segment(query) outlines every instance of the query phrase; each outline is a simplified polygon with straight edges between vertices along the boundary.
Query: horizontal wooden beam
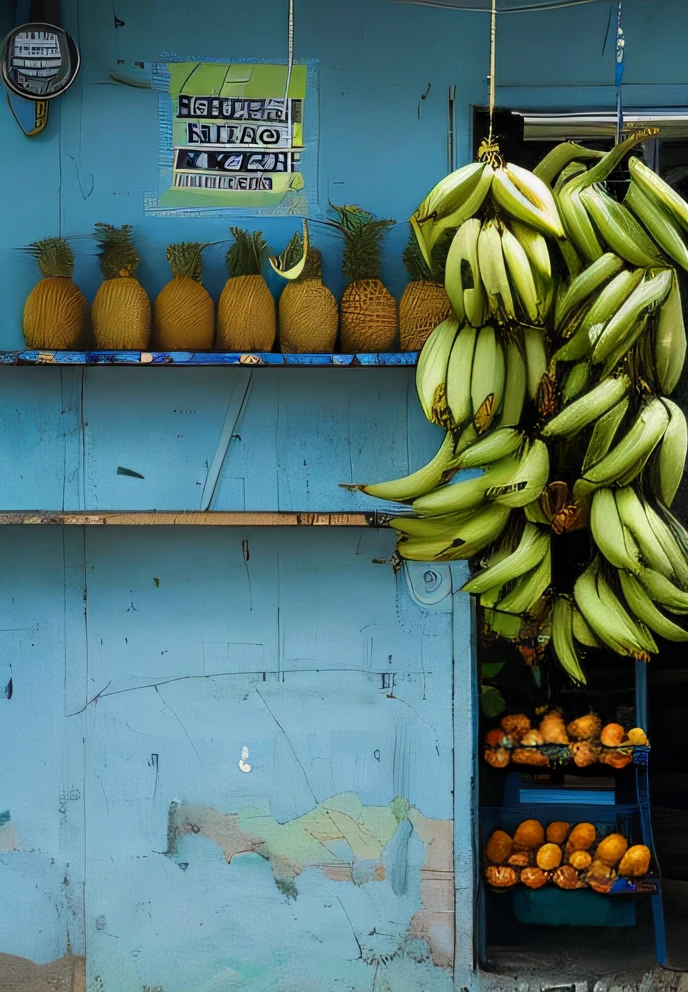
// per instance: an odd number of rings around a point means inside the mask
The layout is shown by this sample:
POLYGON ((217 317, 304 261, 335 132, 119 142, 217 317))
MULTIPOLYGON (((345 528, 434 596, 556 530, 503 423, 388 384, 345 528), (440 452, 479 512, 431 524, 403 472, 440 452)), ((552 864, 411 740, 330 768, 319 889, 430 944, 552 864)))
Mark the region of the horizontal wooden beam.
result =
POLYGON ((155 511, 61 512, 33 511, 12 511, 0 513, 0 525, 48 525, 81 526, 113 525, 126 526, 202 526, 265 527, 286 526, 371 527, 383 526, 389 516, 375 512, 369 513, 250 512, 218 511, 201 512, 155 511))
POLYGON ((418 352, 363 353, 355 354, 286 354, 267 352, 251 353, 205 352, 74 351, 27 350, 23 351, 0 351, 0 365, 113 365, 140 366, 213 366, 270 367, 385 367, 416 366, 418 352))

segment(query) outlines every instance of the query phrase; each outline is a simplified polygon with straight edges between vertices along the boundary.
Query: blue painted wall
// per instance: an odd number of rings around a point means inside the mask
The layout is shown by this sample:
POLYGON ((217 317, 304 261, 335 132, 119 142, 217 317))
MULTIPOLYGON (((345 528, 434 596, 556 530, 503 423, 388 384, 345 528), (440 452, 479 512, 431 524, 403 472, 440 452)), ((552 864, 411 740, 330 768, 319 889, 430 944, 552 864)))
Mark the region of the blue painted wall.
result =
MULTIPOLYGON (((473 725, 469 604, 454 573, 454 593, 431 610, 421 608, 389 564, 393 536, 375 532, 5 528, 0 533, 0 680, 1 750, 0 866, 8 895, 0 903, 0 987, 80 992, 224 992, 230 990, 421 992, 480 986, 472 970, 472 825, 473 725), (456 906, 456 969, 447 968, 447 935, 452 903, 456 906)), ((0 509, 370 509, 376 504, 337 485, 401 475, 429 458, 440 439, 419 414, 410 370, 118 369, 0 368, 0 509)), ((0 349, 21 348, 20 311, 37 272, 17 247, 56 233, 77 236, 77 281, 92 298, 100 278, 89 235, 95 220, 134 224, 142 250, 141 280, 152 295, 168 280, 163 247, 174 240, 225 237, 227 221, 144 217, 142 196, 156 184, 158 135, 155 94, 109 83, 108 72, 115 60, 156 60, 165 52, 221 58, 285 56, 286 4, 272 0, 257 6, 217 0, 117 0, 114 11, 126 26, 115 31, 111 3, 63 0, 63 16, 82 46, 83 71, 40 140, 26 142, 0 101, 2 195, 0 349)), ((321 60, 319 200, 353 201, 400 222, 386 246, 383 275, 398 298, 403 287, 401 223, 446 167, 446 87, 457 84, 457 161, 470 154, 470 105, 486 101, 487 23, 484 16, 358 0, 347 4, 296 0, 296 55, 321 60), (419 120, 418 99, 432 85, 419 120)), ((612 53, 601 56, 608 6, 504 18, 499 37, 500 103, 521 107, 611 106, 612 53)), ((640 106, 688 103, 681 53, 688 14, 682 2, 626 0, 627 102, 640 106)), ((326 281, 338 292, 341 245, 322 238, 326 281)), ((205 282, 216 296, 224 279, 221 250, 208 257, 205 282)), ((263 224, 273 246, 280 248, 296 226, 291 220, 263 224)))

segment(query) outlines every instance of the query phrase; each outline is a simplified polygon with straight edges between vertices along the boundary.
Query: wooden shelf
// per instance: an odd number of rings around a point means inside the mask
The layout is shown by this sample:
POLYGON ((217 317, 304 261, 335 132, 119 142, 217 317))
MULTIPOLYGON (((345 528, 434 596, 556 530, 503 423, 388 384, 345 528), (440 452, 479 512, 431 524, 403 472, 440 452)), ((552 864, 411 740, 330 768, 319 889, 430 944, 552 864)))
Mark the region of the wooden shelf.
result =
POLYGON ((330 513, 202 511, 179 512, 175 511, 111 511, 98 513, 90 512, 9 511, 0 513, 0 525, 38 525, 93 526, 111 525, 122 526, 167 526, 171 525, 194 526, 249 526, 253 527, 278 526, 377 527, 385 526, 390 515, 376 512, 366 513, 330 513))
POLYGON ((247 353, 211 352, 72 351, 0 351, 0 365, 72 365, 187 366, 298 367, 385 367, 416 366, 419 352, 404 352, 345 354, 286 354, 267 352, 247 353))

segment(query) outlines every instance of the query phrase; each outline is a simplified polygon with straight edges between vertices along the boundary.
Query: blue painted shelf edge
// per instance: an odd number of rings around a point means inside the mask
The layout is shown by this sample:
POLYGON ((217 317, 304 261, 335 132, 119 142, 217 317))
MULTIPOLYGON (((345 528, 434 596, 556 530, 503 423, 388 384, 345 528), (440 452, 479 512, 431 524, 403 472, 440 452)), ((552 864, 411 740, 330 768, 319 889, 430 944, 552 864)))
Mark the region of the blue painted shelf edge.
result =
POLYGON ((227 365, 289 367, 385 367, 416 366, 419 352, 368 353, 348 354, 289 354, 266 352, 246 353, 208 352, 72 351, 46 350, 27 350, 23 351, 0 351, 0 365, 126 365, 223 366, 227 365))

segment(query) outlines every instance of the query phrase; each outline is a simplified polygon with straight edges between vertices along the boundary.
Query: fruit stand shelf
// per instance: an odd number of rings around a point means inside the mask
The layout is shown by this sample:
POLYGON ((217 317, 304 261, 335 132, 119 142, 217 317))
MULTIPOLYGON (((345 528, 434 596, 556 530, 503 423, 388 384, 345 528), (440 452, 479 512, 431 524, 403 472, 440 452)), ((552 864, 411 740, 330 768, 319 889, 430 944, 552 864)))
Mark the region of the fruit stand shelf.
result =
POLYGON ((287 354, 267 352, 237 353, 215 351, 201 352, 77 351, 27 350, 23 351, 0 351, 0 365, 107 365, 222 366, 226 365, 288 367, 383 367, 416 366, 418 352, 365 353, 353 354, 287 354))
POLYGON ((92 512, 8 511, 0 513, 0 525, 50 525, 83 526, 109 525, 130 526, 172 525, 191 526, 247 526, 256 527, 271 526, 384 527, 389 514, 369 513, 328 513, 268 511, 264 512, 222 511, 122 511, 92 512))

